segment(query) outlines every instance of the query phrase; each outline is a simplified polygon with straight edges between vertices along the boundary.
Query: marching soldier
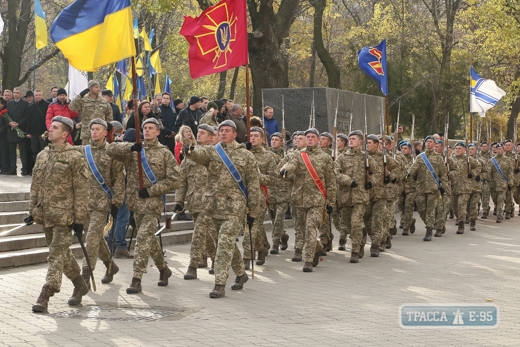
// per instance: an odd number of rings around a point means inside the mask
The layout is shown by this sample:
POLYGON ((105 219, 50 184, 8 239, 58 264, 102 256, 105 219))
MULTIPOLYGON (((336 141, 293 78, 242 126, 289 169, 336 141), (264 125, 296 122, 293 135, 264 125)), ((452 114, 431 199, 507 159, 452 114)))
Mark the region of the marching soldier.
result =
POLYGON ((204 199, 205 213, 199 217, 201 226, 203 226, 217 238, 217 253, 215 261, 215 285, 213 291, 209 293, 210 298, 220 298, 225 296, 225 289, 230 265, 237 276, 235 282, 232 286, 231 290, 241 290, 248 279, 240 252, 235 241, 242 227, 247 214, 247 224, 250 229, 257 218, 263 218, 265 211, 261 205, 261 194, 258 166, 253 154, 248 151, 245 145, 236 142, 237 130, 235 123, 230 120, 226 120, 219 124, 220 142, 215 147, 209 146, 185 149, 185 156, 208 169, 208 177, 204 199))
POLYGON ((123 204, 125 184, 125 177, 123 164, 108 155, 105 150, 109 145, 105 139, 108 133, 108 123, 99 118, 91 120, 89 126, 91 133, 90 144, 86 146, 78 146, 74 148, 84 155, 90 172, 90 189, 88 209, 89 213, 89 222, 86 240, 86 247, 90 262, 91 268, 89 268, 86 259, 83 260, 82 275, 85 282, 90 289, 90 281, 91 271, 94 271, 98 256, 103 262, 106 267, 106 273, 100 282, 105 283, 111 283, 114 275, 120 270, 111 258, 110 252, 103 234, 107 219, 108 211, 113 218, 113 224, 117 216, 119 207, 123 204))
POLYGON ((80 268, 70 249, 72 242, 72 229, 81 236, 84 221, 88 212, 84 203, 89 193, 88 187, 89 183, 88 174, 84 157, 70 146, 66 140, 74 128, 74 122, 69 118, 58 116, 52 119, 51 126, 48 131, 49 146, 39 153, 33 171, 33 178, 31 186, 29 211, 35 222, 43 225, 46 241, 49 247, 48 268, 46 279, 36 303, 31 309, 35 312, 43 312, 47 310, 49 298, 60 291, 63 273, 74 283, 74 290, 69 302, 70 306, 80 304, 83 296, 87 294, 89 290, 80 273, 80 268))
POLYGON ((127 289, 127 295, 142 292, 141 279, 147 270, 148 258, 151 257, 160 273, 158 286, 168 286, 168 279, 172 274, 166 263, 158 242, 154 234, 157 228, 157 221, 160 215, 165 209, 165 194, 173 191, 179 186, 179 169, 171 151, 165 146, 158 142, 158 137, 160 133, 160 124, 156 118, 149 118, 142 123, 145 144, 137 143, 113 143, 108 146, 107 154, 123 162, 128 171, 126 192, 128 206, 134 213, 137 229, 137 238, 135 248, 135 254, 133 266, 133 276, 131 284, 127 289), (145 178, 143 188, 139 190, 138 163, 137 157, 140 155, 145 178))
MULTIPOLYGON (((506 192, 505 205, 505 219, 511 219, 514 215, 514 204, 512 194, 512 189, 506 192)), ((513 152, 514 146, 513 141, 509 139, 505 139, 503 144, 504 152, 504 156, 509 159, 514 171, 515 167, 515 160, 513 152)), ((512 177, 510 184, 512 187, 514 184, 514 180, 512 177)))
MULTIPOLYGON (((204 194, 208 175, 206 167, 196 163, 188 158, 184 158, 181 164, 180 169, 181 173, 179 186, 175 193, 174 210, 176 212, 184 211, 185 208, 184 203, 187 198, 187 207, 193 217, 194 227, 190 252, 190 261, 188 269, 184 276, 184 280, 197 279, 197 268, 207 267, 207 253, 206 249, 210 249, 214 248, 214 240, 208 240, 209 232, 197 223, 201 214, 204 212, 204 194)), ((198 126, 197 139, 198 146, 210 146, 211 139, 214 135, 214 128, 205 123, 198 126)), ((211 261, 214 262, 214 256, 211 261)))
MULTIPOLYGON (((256 160, 259 172, 259 182, 262 193, 260 205, 263 211, 262 217, 265 216, 266 209, 270 209, 270 216, 274 215, 270 201, 269 191, 275 183, 277 178, 276 171, 276 163, 272 153, 266 150, 263 145, 264 141, 264 132, 262 128, 258 127, 251 127, 250 134, 251 152, 256 160)), ((242 245, 243 245, 244 268, 248 269, 251 259, 251 255, 256 251, 258 252, 257 265, 264 265, 270 247, 263 224, 263 218, 256 218, 251 231, 253 242, 253 253, 251 250, 251 242, 248 231, 245 233, 242 245)))
POLYGON ((470 231, 476 231, 476 220, 478 216, 478 205, 481 199, 482 189, 482 181, 487 180, 488 176, 485 160, 481 158, 483 157, 476 158, 477 150, 476 144, 472 143, 468 145, 468 152, 471 157, 476 159, 479 165, 480 173, 475 178, 475 182, 473 183, 472 190, 468 204, 468 210, 467 214, 469 215, 470 227, 470 231))
MULTIPOLYGON (((290 183, 277 175, 275 183, 269 194, 270 200, 269 199, 270 204, 273 204, 275 212, 275 219, 273 225, 272 240, 273 244, 270 253, 273 254, 278 254, 279 249, 286 250, 288 246, 289 235, 285 231, 285 223, 284 225, 286 211, 288 210, 290 199, 290 183)), ((276 132, 271 135, 271 152, 275 154, 279 158, 276 162, 277 166, 284 157, 283 140, 282 134, 280 132, 276 132)))
MULTIPOLYGON (((338 250, 345 251, 347 235, 349 232, 346 224, 341 219, 339 211, 339 206, 337 201, 335 207, 331 216, 333 224, 338 231, 340 236, 338 250)), ((343 133, 338 133, 336 139, 338 153, 337 156, 338 158, 342 153, 346 153, 348 149, 349 136, 343 133)))
MULTIPOLYGON (((415 198, 416 181, 412 177, 408 177, 403 180, 403 190, 400 196, 398 204, 401 214, 400 223, 403 227, 402 235, 406 236, 415 232, 415 219, 413 217, 415 198)), ((401 145, 401 150, 406 161, 405 163, 406 173, 410 169, 413 164, 413 157, 410 152, 413 150, 411 142, 405 141, 401 145)))
POLYGON ((74 99, 70 104, 69 108, 73 111, 81 112, 82 126, 81 133, 82 145, 89 145, 90 133, 90 129, 85 125, 90 124, 90 121, 96 118, 99 118, 107 122, 113 121, 112 107, 101 94, 99 81, 91 80, 88 84, 88 88, 84 90, 78 95, 74 99))
MULTIPOLYGON (((320 227, 319 232, 319 236, 320 242, 323 244, 324 250, 323 252, 325 256, 327 252, 332 251, 332 241, 334 236, 331 232, 331 221, 328 215, 324 223, 320 227)), ((319 146, 321 150, 332 157, 332 151, 331 147, 333 139, 333 135, 327 132, 322 132, 319 137, 319 146)), ((334 207, 335 201, 332 202, 334 207)))
POLYGON ((291 156, 290 160, 280 169, 280 175, 289 179, 295 178, 291 196, 294 208, 298 210, 297 216, 300 225, 304 227, 304 238, 297 240, 295 252, 295 258, 301 257, 302 251, 305 245, 305 259, 304 272, 312 272, 314 266, 318 265, 320 255, 323 249, 321 242, 317 242, 317 232, 327 214, 331 214, 333 209, 332 205, 336 200, 336 183, 332 158, 317 147, 320 133, 312 128, 305 131, 306 143, 306 148, 297 155, 291 156))
MULTIPOLYGON (((366 241, 366 236, 363 232, 363 220, 370 198, 369 191, 377 181, 382 179, 380 170, 377 166, 375 160, 362 150, 363 138, 363 133, 358 130, 349 133, 349 149, 344 153, 338 156, 334 164, 338 190, 337 198, 338 196, 339 213, 342 223, 344 223, 346 231, 351 234, 352 247, 350 263, 358 263, 360 258, 364 256, 364 248, 366 241)), ((339 245, 344 247, 346 241, 346 234, 344 239, 340 238, 339 245)))
MULTIPOLYGON (((482 198, 481 196, 483 214, 482 212, 482 219, 487 219, 490 209, 489 204, 490 200, 489 177, 487 178, 482 178, 482 198)), ((482 159, 481 163, 484 163, 483 170, 486 170, 486 173, 489 174, 487 171, 487 163, 491 158, 491 153, 489 144, 485 141, 483 141, 480 146, 480 159, 482 159)))
POLYGON ((425 139, 426 150, 417 156, 415 164, 411 168, 408 175, 417 181, 416 190, 416 199, 417 209, 421 218, 424 222, 426 226, 426 234, 422 241, 432 241, 432 231, 435 223, 435 219, 437 204, 442 201, 442 196, 445 192, 444 188, 448 183, 447 173, 442 157, 438 154, 434 152, 435 141, 432 136, 427 136, 425 139))
POLYGON ((504 148, 499 142, 496 146, 496 156, 491 158, 487 163, 487 167, 489 174, 489 180, 491 196, 497 209, 496 213, 497 217, 496 222, 501 224, 503 220, 503 212, 506 195, 506 192, 511 190, 512 186, 513 172, 513 166, 511 162, 504 154, 504 148))
POLYGON ((444 158, 444 140, 438 140, 434 147, 435 152, 441 156, 444 160, 445 165, 448 176, 448 184, 442 187, 446 190, 442 196, 442 200, 437 205, 436 211, 435 222, 434 226, 436 230, 434 237, 441 237, 446 231, 446 218, 450 210, 451 205, 452 189, 453 176, 456 174, 456 170, 457 166, 454 161, 452 157, 448 155, 447 158, 444 158))

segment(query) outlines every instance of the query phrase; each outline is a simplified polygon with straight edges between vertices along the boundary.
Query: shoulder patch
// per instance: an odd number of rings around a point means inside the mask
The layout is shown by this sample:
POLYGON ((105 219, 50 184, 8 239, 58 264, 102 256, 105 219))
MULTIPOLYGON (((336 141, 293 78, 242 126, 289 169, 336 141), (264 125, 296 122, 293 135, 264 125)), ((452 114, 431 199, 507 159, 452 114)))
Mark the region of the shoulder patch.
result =
POLYGON ((56 161, 62 164, 69 165, 69 162, 61 160, 58 160, 56 161))

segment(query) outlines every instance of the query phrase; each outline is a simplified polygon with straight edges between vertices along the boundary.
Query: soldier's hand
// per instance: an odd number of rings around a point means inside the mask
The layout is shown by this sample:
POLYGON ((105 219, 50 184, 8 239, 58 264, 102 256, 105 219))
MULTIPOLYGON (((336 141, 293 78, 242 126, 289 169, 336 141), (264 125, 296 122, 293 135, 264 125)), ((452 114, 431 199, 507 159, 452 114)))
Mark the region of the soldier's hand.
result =
POLYGON ((353 180, 350 186, 350 188, 355 188, 359 185, 354 181, 353 180))
POLYGON ((187 153, 195 149, 195 147, 190 145, 186 145, 184 148, 183 152, 186 153, 187 153))
POLYGON ((333 211, 333 206, 332 206, 329 204, 327 204, 326 209, 328 215, 330 215, 333 211))
POLYGON ((131 151, 136 152, 141 152, 142 148, 142 143, 134 143, 131 147, 131 151))
POLYGON ((481 179, 479 175, 478 174, 475 178, 475 179, 478 183, 481 179))
POLYGON ((512 187, 511 185, 508 185, 508 191, 511 191, 512 187))
POLYGON ((29 217, 24 218, 24 221, 26 225, 32 225, 34 222, 32 215, 27 216, 29 217))
POLYGON ((79 238, 82 236, 83 228, 83 224, 78 224, 74 223, 73 225, 72 223, 72 228, 76 236, 79 238))
POLYGON ((138 191, 138 196, 141 198, 146 199, 144 198, 149 198, 150 196, 148 191, 147 188, 143 188, 138 191))
POLYGON ((373 188, 372 181, 371 183, 370 181, 365 184, 365 189, 371 189, 373 188))
POLYGON ((473 176, 470 172, 467 176, 469 180, 470 179, 474 177, 473 176))
POLYGON ((390 176, 388 175, 384 177, 384 184, 386 184, 390 183, 390 176))
POLYGON ((79 95, 82 97, 83 97, 89 92, 89 88, 84 89, 83 91, 81 91, 79 95))
POLYGON ((175 204, 173 210, 173 211, 177 213, 178 212, 182 212, 184 210, 183 206, 179 204, 175 204))
POLYGON ((439 192, 440 190, 441 195, 444 195, 445 191, 443 187, 439 187, 439 192))
POLYGON ((248 214, 247 215, 247 224, 249 228, 252 228, 253 224, 255 220, 255 218, 254 218, 248 214))
POLYGON ((279 173, 282 178, 285 178, 287 174, 287 170, 283 168, 282 168, 279 173))
POLYGON ((245 143, 246 147, 247 150, 251 150, 252 148, 253 147, 251 142, 247 142, 245 143))
POLYGON ((115 206, 117 205, 112 204, 111 206, 111 210, 110 213, 113 218, 116 218, 118 214, 119 209, 115 206))
POLYGON ((520 173, 520 168, 516 168, 514 171, 514 173, 520 173))

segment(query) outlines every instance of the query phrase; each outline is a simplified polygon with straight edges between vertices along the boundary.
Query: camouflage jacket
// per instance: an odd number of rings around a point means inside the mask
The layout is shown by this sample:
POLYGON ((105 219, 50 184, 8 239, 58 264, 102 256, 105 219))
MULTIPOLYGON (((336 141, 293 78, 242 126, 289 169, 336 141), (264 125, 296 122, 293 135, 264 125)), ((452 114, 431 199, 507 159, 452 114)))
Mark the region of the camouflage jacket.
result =
MULTIPOLYGON (((404 194, 405 193, 410 193, 415 192, 416 188, 416 181, 412 178, 414 177, 406 176, 405 177, 402 181, 403 189, 404 194)), ((403 156, 406 161, 404 164, 407 173, 409 171, 413 164, 413 157, 411 154, 405 155, 403 153, 403 156)))
POLYGON ((283 148, 275 149, 274 150, 271 146, 270 150, 274 155, 277 167, 275 171, 276 175, 276 181, 273 188, 270 190, 269 195, 270 202, 275 204, 278 203, 286 203, 290 202, 291 184, 290 182, 284 179, 278 174, 279 168, 278 166, 284 158, 284 153, 283 148))
POLYGON ((97 143, 91 139, 90 143, 94 160, 99 171, 105 181, 106 185, 110 188, 113 196, 111 201, 97 181, 88 164, 87 158, 85 154, 85 146, 74 146, 73 148, 85 156, 85 162, 88 169, 90 180, 89 211, 95 210, 102 212, 108 212, 113 204, 119 208, 123 203, 125 195, 125 173, 123 164, 111 157, 106 153, 106 149, 109 145, 104 139, 101 143, 97 143))
POLYGON ((127 186, 126 190, 127 204, 130 210, 137 214, 149 214, 160 215, 164 210, 164 206, 162 195, 171 193, 178 187, 180 172, 178 165, 171 152, 168 148, 157 141, 149 142, 145 140, 143 144, 147 161, 157 180, 153 186, 143 170, 143 174, 144 188, 147 188, 150 197, 143 199, 138 196, 139 186, 138 161, 137 160, 138 153, 130 151, 133 143, 113 143, 108 146, 107 150, 107 154, 124 163, 127 170, 127 186))
POLYGON ((321 150, 325 153, 332 157, 332 149, 329 147, 320 147, 321 150))
POLYGON ((402 177, 401 166, 391 155, 387 155, 386 175, 390 177, 390 181, 396 180, 395 184, 391 182, 387 184, 384 183, 384 162, 383 151, 377 150, 374 152, 368 154, 375 160, 376 164, 381 172, 381 178, 375 183, 370 191, 371 201, 376 201, 382 199, 393 199, 397 197, 398 191, 398 180, 402 177))
MULTIPOLYGON (((257 161, 259 172, 259 181, 261 186, 265 186, 268 191, 268 195, 267 200, 272 203, 275 202, 271 198, 271 191, 275 186, 277 179, 276 164, 275 155, 261 146, 252 147, 251 151, 257 161)), ((264 205, 266 199, 262 198, 264 205)), ((263 197, 265 197, 265 193, 263 192, 263 197)))
POLYGON ((218 126, 218 122, 216 116, 213 115, 213 111, 207 111, 202 117, 199 122, 199 124, 207 124, 211 126, 218 126))
POLYGON ((204 193, 206 189, 208 174, 206 167, 198 164, 188 158, 184 158, 180 166, 180 176, 179 180, 180 184, 178 188, 175 192, 175 196, 174 203, 184 206, 185 200, 187 200, 186 208, 189 208, 190 213, 200 213, 204 212, 204 193))
POLYGON ((205 166, 208 171, 207 188, 204 194, 205 209, 205 213, 211 217, 217 219, 229 219, 229 217, 237 217, 242 221, 246 215, 246 206, 249 210, 250 216, 254 218, 261 218, 266 211, 261 205, 261 198, 263 195, 260 188, 258 165, 252 153, 247 150, 244 144, 240 144, 235 141, 229 144, 220 142, 222 147, 234 165, 241 177, 247 189, 247 199, 240 189, 237 183, 220 157, 215 147, 211 146, 198 147, 186 154, 186 157, 201 165, 205 166))
POLYGON ((57 145, 51 144, 38 154, 34 168, 30 193, 30 205, 29 210, 36 223, 41 224, 45 227, 68 226, 74 223, 81 224, 85 222, 88 212, 87 204, 89 199, 89 174, 85 158, 69 144, 57 145))
POLYGON ((89 124, 93 119, 100 118, 108 122, 113 121, 112 108, 110 104, 99 94, 96 98, 92 98, 88 92, 84 97, 77 95, 72 101, 69 106, 70 110, 81 112, 82 125, 81 132, 81 139, 90 139, 91 135, 90 134, 89 124))
MULTIPOLYGON (((488 169, 486 164, 487 162, 488 161, 481 157, 479 157, 478 161, 480 165, 480 169, 481 171, 479 175, 480 179, 477 183, 476 179, 475 182, 473 186, 473 192, 482 192, 483 182, 485 180, 487 181, 489 177, 488 169)), ((471 157, 475 158, 477 160, 474 156, 471 157)))
MULTIPOLYGON (((353 206, 356 204, 368 204, 370 200, 369 190, 365 189, 366 178, 365 155, 364 151, 357 149, 351 149, 340 154, 334 163, 334 168, 336 176, 337 186, 337 200, 340 206, 353 206), (357 183, 356 188, 351 188, 352 181, 357 183)), ((380 169, 373 158, 368 155, 369 173, 369 180, 373 186, 382 179, 382 174, 380 169)))
MULTIPOLYGON (((418 155, 415 162, 409 170, 409 175, 415 179, 417 175, 416 195, 431 193, 432 194, 438 194, 438 187, 421 156, 418 155)), ((426 150, 425 153, 436 174, 437 177, 440 181, 441 185, 445 190, 449 183, 446 168, 442 156, 432 150, 426 150)))
POLYGON ((395 158, 399 164, 400 168, 400 175, 398 179, 398 183, 396 186, 396 195, 394 196, 398 196, 402 193, 404 189, 404 180, 405 180, 409 165, 408 164, 408 160, 401 151, 396 151, 396 155, 395 158))
POLYGON ((336 179, 334 172, 334 165, 331 156, 327 154, 322 150, 317 147, 308 147, 299 153, 295 152, 283 167, 287 170, 287 179, 294 179, 294 183, 291 194, 292 203, 295 208, 307 208, 316 207, 325 208, 327 203, 333 206, 336 201, 336 194, 337 190, 336 179), (301 155, 302 152, 307 153, 311 163, 318 175, 325 189, 327 197, 326 201, 321 191, 317 188, 316 184, 307 169, 301 155))
POLYGON ((456 195, 461 194, 469 194, 474 191, 474 187, 477 183, 475 177, 480 175, 481 171, 481 164, 474 158, 470 156, 469 161, 470 172, 473 178, 468 178, 468 158, 465 153, 461 155, 453 157, 455 163, 457 168, 455 173, 453 177, 453 187, 452 193, 456 195))
POLYGON ((492 154, 491 150, 489 150, 486 152, 481 151, 479 154, 479 159, 482 158, 486 163, 491 157, 491 152, 492 154))
POLYGON ((489 160, 486 165, 489 173, 490 191, 507 191, 508 185, 512 185, 513 173, 513 166, 510 160, 503 155, 496 155, 495 158, 500 168, 507 179, 507 182, 497 170, 492 160, 489 160))

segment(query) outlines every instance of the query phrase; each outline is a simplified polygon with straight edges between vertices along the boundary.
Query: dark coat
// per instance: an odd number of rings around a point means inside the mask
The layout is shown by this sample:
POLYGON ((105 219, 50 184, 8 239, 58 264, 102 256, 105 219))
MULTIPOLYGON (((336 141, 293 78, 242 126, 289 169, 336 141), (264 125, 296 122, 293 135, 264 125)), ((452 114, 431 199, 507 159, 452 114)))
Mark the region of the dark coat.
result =
POLYGON ((46 116, 49 104, 46 100, 42 100, 39 102, 35 102, 31 104, 29 108, 30 114, 29 120, 27 126, 27 132, 35 136, 39 136, 43 134, 47 130, 46 121, 46 116))
POLYGON ((171 136, 171 131, 172 133, 177 117, 177 115, 174 110, 169 105, 165 105, 161 104, 159 107, 160 111, 160 115, 163 127, 159 136, 159 142, 167 147, 172 148, 175 146, 175 140, 174 136, 166 138, 167 134, 171 136))
POLYGON ((179 133, 179 130, 182 125, 186 125, 190 127, 195 137, 196 137, 198 124, 203 115, 201 110, 197 109, 193 112, 189 107, 184 109, 179 113, 174 126, 173 130, 176 134, 179 133))
MULTIPOLYGON (((29 119, 29 103, 22 99, 17 102, 12 99, 7 105, 8 114, 14 122, 18 123, 18 127, 25 132, 27 123, 29 119)), ((11 128, 11 129, 7 131, 7 142, 14 142, 18 143, 22 140, 17 134, 17 132, 11 128)))
POLYGON ((116 121, 120 122, 122 125, 122 119, 121 112, 118 105, 114 104, 115 103, 110 103, 110 104, 112 108, 113 120, 116 121))

